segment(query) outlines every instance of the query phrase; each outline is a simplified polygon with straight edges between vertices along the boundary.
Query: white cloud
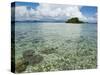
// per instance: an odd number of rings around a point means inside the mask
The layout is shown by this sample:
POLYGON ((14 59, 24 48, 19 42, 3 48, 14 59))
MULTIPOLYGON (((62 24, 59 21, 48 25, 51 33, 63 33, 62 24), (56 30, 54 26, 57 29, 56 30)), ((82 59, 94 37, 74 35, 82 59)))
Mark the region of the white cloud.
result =
POLYGON ((15 20, 66 20, 67 18, 76 17, 80 18, 80 19, 85 21, 90 18, 85 17, 80 10, 81 7, 79 6, 66 5, 52 4, 40 4, 36 9, 32 9, 32 7, 29 11, 26 6, 17 6, 15 7, 15 11, 16 15, 15 16, 15 20))
POLYGON ((30 18, 29 15, 29 13, 26 7, 24 6, 16 6, 15 9, 15 20, 24 20, 30 18))
POLYGON ((88 17, 87 16, 87 21, 90 22, 97 23, 97 13, 93 14, 92 16, 88 17))
POLYGON ((80 11, 80 7, 78 6, 71 6, 65 5, 61 5, 55 4, 57 5, 51 4, 53 5, 49 4, 40 4, 40 5, 37 9, 37 11, 41 12, 39 14, 42 16, 55 17, 53 18, 64 17, 68 18, 71 17, 79 17, 81 19, 86 19, 86 17, 82 15, 82 13, 80 11))

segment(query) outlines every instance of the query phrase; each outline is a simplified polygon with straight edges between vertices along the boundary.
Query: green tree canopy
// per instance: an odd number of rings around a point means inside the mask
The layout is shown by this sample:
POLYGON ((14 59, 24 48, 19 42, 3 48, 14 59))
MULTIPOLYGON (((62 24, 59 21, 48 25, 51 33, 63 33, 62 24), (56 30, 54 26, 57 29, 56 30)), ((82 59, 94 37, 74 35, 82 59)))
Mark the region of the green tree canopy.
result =
POLYGON ((65 22, 68 23, 84 23, 84 22, 79 20, 79 18, 75 17, 70 19, 69 19, 65 22))

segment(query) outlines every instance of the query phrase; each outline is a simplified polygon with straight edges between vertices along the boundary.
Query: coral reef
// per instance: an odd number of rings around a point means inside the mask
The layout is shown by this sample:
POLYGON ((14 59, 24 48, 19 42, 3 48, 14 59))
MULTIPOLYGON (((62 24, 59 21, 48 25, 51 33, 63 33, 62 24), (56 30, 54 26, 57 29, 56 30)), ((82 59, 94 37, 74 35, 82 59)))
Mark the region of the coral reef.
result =
POLYGON ((23 58, 19 58, 21 59, 18 59, 15 65, 16 72, 20 73, 24 71, 25 71, 25 70, 27 67, 28 63, 26 62, 25 61, 23 58))

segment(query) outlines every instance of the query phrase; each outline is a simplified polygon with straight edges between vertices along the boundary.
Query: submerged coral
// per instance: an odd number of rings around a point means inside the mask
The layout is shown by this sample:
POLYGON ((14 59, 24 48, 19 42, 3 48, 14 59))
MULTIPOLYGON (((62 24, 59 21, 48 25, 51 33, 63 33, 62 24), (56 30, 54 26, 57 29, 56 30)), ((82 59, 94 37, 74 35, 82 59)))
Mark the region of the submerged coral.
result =
POLYGON ((31 60, 29 59, 33 57, 33 54, 35 54, 35 51, 31 50, 27 50, 23 52, 23 57, 27 63, 29 61, 31 60))
POLYGON ((23 52, 23 57, 19 58, 16 63, 16 72, 20 73, 21 72, 25 71, 28 65, 34 65, 40 63, 43 59, 44 58, 40 55, 35 54, 35 51, 31 50, 28 50, 23 52))
MULTIPOLYGON (((92 25, 91 27, 91 24, 84 25, 76 24, 77 25, 69 24, 62 24, 55 23, 48 25, 50 23, 46 24, 44 22, 42 26, 42 24, 36 25, 38 24, 37 22, 35 26, 32 22, 32 25, 27 24, 26 27, 23 23, 23 25, 16 25, 16 30, 17 31, 19 31, 19 33, 23 32, 27 32, 27 34, 25 34, 25 38, 22 39, 21 36, 19 39, 17 33, 16 31, 16 34, 16 42, 15 46, 16 48, 15 53, 16 57, 21 57, 25 60, 20 62, 23 62, 28 64, 28 65, 21 63, 15 64, 18 66, 16 71, 19 72, 34 72, 49 71, 53 71, 70 70, 95 68, 97 67, 97 37, 96 32, 97 34, 96 25, 92 25), (24 65, 24 67, 21 66, 24 65), (33 50, 30 50, 31 49, 33 50)), ((20 60, 16 60, 17 63, 20 60)), ((22 36, 22 35, 23 34, 19 35, 22 36)))
POLYGON ((40 55, 35 54, 35 51, 31 50, 28 50, 23 52, 23 57, 27 63, 28 62, 31 66, 32 65, 39 63, 43 60, 43 57, 40 55))
POLYGON ((39 51, 44 54, 49 54, 56 53, 56 50, 58 47, 54 48, 44 48, 43 50, 39 51))
POLYGON ((25 61, 23 58, 19 58, 21 59, 18 59, 15 65, 16 72, 20 73, 21 72, 25 71, 25 70, 27 67, 28 63, 26 62, 25 61))

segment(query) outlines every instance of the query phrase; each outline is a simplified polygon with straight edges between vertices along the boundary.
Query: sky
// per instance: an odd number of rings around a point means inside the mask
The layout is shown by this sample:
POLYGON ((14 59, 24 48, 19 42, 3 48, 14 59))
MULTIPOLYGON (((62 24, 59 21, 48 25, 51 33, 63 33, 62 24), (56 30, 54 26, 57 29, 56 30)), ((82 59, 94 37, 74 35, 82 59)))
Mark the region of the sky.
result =
POLYGON ((85 22, 87 22, 96 23, 97 21, 97 7, 93 6, 82 6, 72 5, 60 4, 56 4, 40 3, 24 2, 15 2, 15 8, 13 4, 12 6, 12 13, 13 15, 15 10, 15 16, 11 16, 16 18, 14 19, 17 21, 23 21, 27 20, 36 21, 65 21, 73 17, 77 17, 81 20, 85 22))

